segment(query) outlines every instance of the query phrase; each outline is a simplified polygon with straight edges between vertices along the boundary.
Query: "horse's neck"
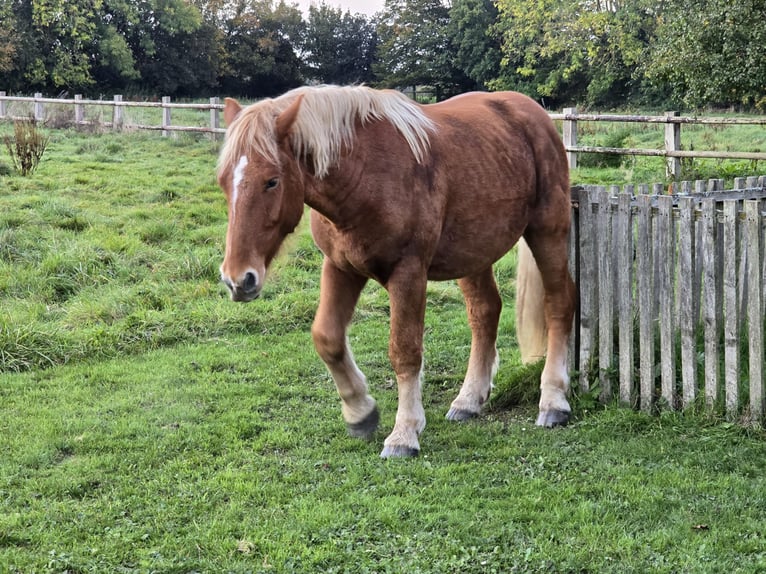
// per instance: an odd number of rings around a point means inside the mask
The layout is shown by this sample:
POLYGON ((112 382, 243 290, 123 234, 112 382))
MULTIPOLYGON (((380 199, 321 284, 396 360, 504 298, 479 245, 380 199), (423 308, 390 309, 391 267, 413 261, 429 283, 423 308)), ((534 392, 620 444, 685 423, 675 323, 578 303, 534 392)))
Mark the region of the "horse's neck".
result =
POLYGON ((359 191, 353 179, 343 175, 333 168, 329 174, 320 180, 311 177, 305 188, 305 203, 310 207, 334 223, 340 225, 348 218, 350 213, 360 203, 356 201, 350 201, 350 197, 359 191))

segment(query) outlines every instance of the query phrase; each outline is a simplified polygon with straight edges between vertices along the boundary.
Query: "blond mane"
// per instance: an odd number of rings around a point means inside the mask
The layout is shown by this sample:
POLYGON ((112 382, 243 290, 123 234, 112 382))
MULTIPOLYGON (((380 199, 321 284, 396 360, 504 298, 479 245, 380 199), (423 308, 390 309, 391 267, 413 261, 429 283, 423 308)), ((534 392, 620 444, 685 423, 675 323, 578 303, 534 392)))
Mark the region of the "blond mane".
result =
POLYGON ((300 95, 304 95, 298 115, 291 131, 291 142, 299 157, 312 159, 315 176, 322 179, 339 159, 342 149, 353 145, 356 119, 363 124, 369 121, 384 119, 390 121, 404 137, 417 161, 422 163, 429 149, 429 134, 435 130, 435 124, 425 115, 417 104, 402 94, 392 90, 379 91, 363 86, 323 86, 297 88, 277 98, 260 101, 244 109, 228 129, 226 140, 219 156, 219 171, 237 163, 243 155, 259 154, 278 165, 279 160, 275 131, 275 119, 300 95))

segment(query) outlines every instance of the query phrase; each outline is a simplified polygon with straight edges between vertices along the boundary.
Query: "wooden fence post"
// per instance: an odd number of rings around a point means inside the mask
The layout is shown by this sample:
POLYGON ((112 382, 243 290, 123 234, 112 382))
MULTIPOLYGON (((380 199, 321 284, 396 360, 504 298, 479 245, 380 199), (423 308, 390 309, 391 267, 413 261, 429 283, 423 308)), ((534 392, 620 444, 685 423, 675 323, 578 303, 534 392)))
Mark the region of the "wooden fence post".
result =
MULTIPOLYGON (((562 131, 564 147, 577 146, 577 120, 576 119, 565 119, 563 122, 563 129, 562 131)), ((567 158, 570 170, 577 168, 577 152, 567 152, 567 158)), ((577 112, 577 108, 571 107, 563 110, 564 114, 576 116, 577 112)))
POLYGON ((114 95, 114 100, 115 104, 113 108, 113 119, 112 126, 114 130, 121 130, 123 125, 123 108, 120 104, 123 100, 123 95, 114 95))
POLYGON ((82 94, 75 94, 74 99, 74 107, 75 125, 78 126, 84 123, 84 106, 80 103, 82 99, 82 94))
POLYGON ((34 117, 35 121, 44 121, 44 106, 42 102, 36 101, 43 98, 42 93, 35 93, 34 96, 35 101, 34 106, 34 117))
MULTIPOLYGON (((681 145, 681 127, 680 123, 669 122, 665 124, 665 151, 680 151, 681 145)), ((666 174, 668 178, 676 179, 681 177, 681 158, 668 156, 666 159, 666 174)), ((680 115, 678 111, 665 112, 665 116, 668 118, 678 117, 680 115)))
MULTIPOLYGON (((210 126, 211 130, 218 130, 220 126, 220 112, 218 108, 213 106, 218 106, 220 101, 218 97, 211 97, 209 101, 211 106, 210 113, 210 126)), ((219 138, 219 134, 215 131, 211 131, 211 139, 215 141, 219 138)))
MULTIPOLYGON (((168 96, 162 96, 162 127, 165 128, 169 127, 171 124, 171 108, 167 107, 170 102, 171 98, 168 96)), ((162 136, 167 138, 170 134, 170 131, 166 129, 162 129, 162 136)))
POLYGON ((7 104, 6 100, 2 99, 6 96, 6 92, 4 91, 0 91, 0 119, 4 119, 7 115, 7 104))

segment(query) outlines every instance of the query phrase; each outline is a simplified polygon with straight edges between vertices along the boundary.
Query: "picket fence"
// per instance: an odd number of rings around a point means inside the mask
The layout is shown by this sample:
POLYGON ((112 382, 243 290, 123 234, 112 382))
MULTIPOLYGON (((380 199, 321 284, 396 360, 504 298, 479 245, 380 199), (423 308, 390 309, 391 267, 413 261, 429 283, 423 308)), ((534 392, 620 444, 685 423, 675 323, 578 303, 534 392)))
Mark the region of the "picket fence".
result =
POLYGON ((683 182, 666 191, 661 184, 617 187, 588 186, 573 188, 573 222, 570 265, 581 295, 572 342, 572 367, 581 391, 591 392, 597 387, 603 401, 616 400, 648 412, 660 406, 673 409, 686 409, 697 405, 723 412, 729 417, 760 425, 764 416, 764 290, 766 286, 766 260, 764 252, 766 177, 736 178, 733 190, 723 190, 722 180, 683 182))

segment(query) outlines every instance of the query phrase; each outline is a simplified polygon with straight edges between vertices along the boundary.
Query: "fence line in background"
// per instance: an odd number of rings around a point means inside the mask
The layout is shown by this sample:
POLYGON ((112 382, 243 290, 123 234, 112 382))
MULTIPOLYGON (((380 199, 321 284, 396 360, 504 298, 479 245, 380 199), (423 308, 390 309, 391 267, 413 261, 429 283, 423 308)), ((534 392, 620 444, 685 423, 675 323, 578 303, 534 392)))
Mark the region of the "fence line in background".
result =
MULTIPOLYGON (((551 118, 562 122, 562 135, 571 169, 577 167, 578 153, 589 153, 648 156, 658 156, 667 158, 667 175, 674 179, 681 176, 681 158, 706 158, 766 160, 766 153, 758 152, 703 150, 681 150, 681 126, 685 124, 708 125, 766 125, 766 118, 737 118, 680 116, 678 112, 666 112, 662 116, 606 114, 579 114, 576 108, 565 108, 562 113, 550 113, 551 118), (660 124, 665 126, 664 149, 629 148, 618 148, 578 145, 578 121, 601 122, 618 122, 660 124)), ((84 106, 106 106, 112 108, 112 122, 98 122, 99 126, 123 129, 161 130, 163 137, 175 132, 195 132, 208 133, 214 138, 226 132, 221 126, 220 111, 224 108, 217 97, 210 98, 209 103, 171 103, 170 97, 163 97, 161 102, 133 102, 123 100, 122 95, 115 95, 113 100, 84 100, 81 95, 75 95, 73 99, 44 98, 39 92, 33 97, 12 97, 0 90, 0 119, 22 119, 8 116, 7 102, 32 103, 32 116, 39 121, 45 121, 45 104, 74 105, 73 123, 76 127, 94 125, 85 119, 84 106), (173 109, 209 110, 209 121, 206 126, 189 126, 173 125, 171 113, 173 109), (124 121, 124 108, 161 108, 160 125, 129 124, 124 121)))
POLYGON ((115 95, 113 100, 87 100, 76 94, 73 99, 44 98, 39 92, 33 97, 7 97, 6 92, 0 91, 0 120, 27 119, 31 116, 8 116, 8 102, 32 103, 32 118, 43 123, 46 119, 45 104, 74 106, 72 125, 78 126, 91 126, 108 127, 116 130, 129 129, 161 131, 163 136, 167 137, 173 132, 194 132, 211 134, 211 137, 216 137, 225 133, 225 129, 221 128, 220 113, 223 108, 218 97, 211 97, 208 103, 172 103, 170 97, 162 97, 160 102, 136 102, 123 100, 121 95, 115 95), (192 126, 172 125, 172 109, 181 109, 210 111, 208 126, 192 126), (124 108, 158 108, 160 112, 159 124, 134 124, 124 122, 124 108), (93 122, 86 120, 84 111, 86 106, 112 107, 112 122, 93 122))
POLYGON ((616 187, 590 186, 573 189, 574 218, 571 265, 578 284, 580 303, 572 345, 574 370, 579 371, 579 387, 587 393, 597 381, 602 400, 616 399, 649 412, 661 404, 672 409, 685 409, 699 404, 725 412, 729 418, 761 423, 766 412, 764 384, 764 300, 766 288, 766 212, 766 177, 737 178, 733 189, 723 191, 721 180, 681 184, 682 194, 663 195, 663 186, 634 186, 616 187))

